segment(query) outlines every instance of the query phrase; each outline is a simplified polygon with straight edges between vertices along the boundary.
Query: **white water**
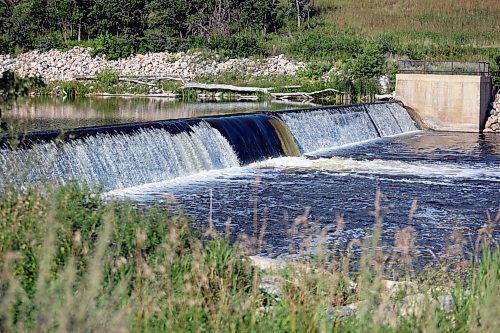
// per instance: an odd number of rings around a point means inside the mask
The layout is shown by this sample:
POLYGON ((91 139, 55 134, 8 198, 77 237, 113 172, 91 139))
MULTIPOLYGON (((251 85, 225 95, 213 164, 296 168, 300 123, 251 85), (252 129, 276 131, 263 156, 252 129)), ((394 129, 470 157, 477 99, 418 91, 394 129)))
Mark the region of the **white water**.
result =
POLYGON ((397 103, 386 103, 382 104, 366 104, 367 111, 366 113, 363 106, 358 106, 302 112, 281 113, 281 117, 292 133, 303 153, 309 153, 315 151, 343 146, 372 139, 418 130, 405 109, 397 103))
POLYGON ((374 124, 382 137, 394 135, 399 134, 403 132, 395 117, 391 111, 391 109, 387 107, 387 105, 374 104, 370 105, 366 105, 366 109, 374 124))
POLYGON ((65 143, 61 148, 52 143, 40 145, 31 150, 20 151, 15 154, 1 154, 3 168, 17 169, 16 175, 25 172, 25 179, 29 181, 58 180, 64 183, 70 180, 85 181, 91 184, 100 184, 106 189, 117 189, 176 178, 208 170, 228 168, 240 165, 236 154, 225 138, 215 129, 202 123, 192 127, 192 132, 183 132, 175 135, 161 129, 142 129, 132 135, 123 134, 115 135, 98 135, 65 143))
POLYGON ((322 158, 313 160, 300 157, 284 157, 257 163, 252 166, 258 168, 270 168, 304 170, 317 170, 332 171, 342 173, 357 173, 414 176, 430 178, 459 178, 466 179, 487 180, 491 182, 500 182, 500 170, 497 168, 479 167, 470 167, 466 165, 447 163, 448 164, 413 162, 406 162, 394 160, 384 160, 380 159, 368 160, 360 160, 342 157, 322 158))
POLYGON ((418 129, 413 121, 410 116, 408 112, 404 107, 397 103, 387 103, 389 104, 385 104, 385 107, 391 110, 392 113, 395 118, 401 129, 401 133, 411 132, 414 131, 418 130, 418 129))
POLYGON ((306 112, 298 112, 282 113, 281 117, 298 143, 300 149, 305 153, 328 148, 332 148, 356 142, 377 138, 378 135, 374 126, 367 113, 359 111, 358 107, 347 107, 342 109, 310 111, 306 112))
MULTIPOLYGON (((174 135, 163 129, 143 129, 127 134, 101 134, 67 142, 60 145, 53 142, 37 145, 31 149, 13 152, 0 150, 0 173, 3 179, 11 179, 21 187, 28 182, 58 181, 64 183, 73 180, 81 183, 86 182, 92 185, 102 185, 104 190, 115 190, 170 180, 216 170, 240 166, 241 164, 234 149, 220 132, 203 122, 191 127, 191 131, 186 131, 174 135)), ((383 136, 395 135, 417 130, 406 110, 397 103, 360 106, 350 106, 301 112, 284 112, 280 114, 304 154, 363 142, 383 136)), ((242 135, 252 136, 250 129, 242 135)))

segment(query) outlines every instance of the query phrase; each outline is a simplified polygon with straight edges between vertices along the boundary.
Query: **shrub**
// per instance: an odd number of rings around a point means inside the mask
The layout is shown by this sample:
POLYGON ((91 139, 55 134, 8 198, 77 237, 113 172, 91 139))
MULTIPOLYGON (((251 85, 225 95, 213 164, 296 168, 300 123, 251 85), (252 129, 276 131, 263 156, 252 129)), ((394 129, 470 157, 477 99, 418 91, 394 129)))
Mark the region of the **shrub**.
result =
POLYGON ((140 40, 139 53, 154 52, 183 52, 187 51, 189 45, 187 40, 176 37, 172 37, 163 31, 159 29, 149 29, 144 31, 144 36, 140 40))
POLYGON ((101 35, 95 39, 92 54, 92 56, 100 56, 105 55, 107 59, 114 60, 127 57, 134 53, 134 47, 135 41, 133 37, 126 38, 124 37, 118 37, 107 33, 101 35))
POLYGON ((492 78, 492 80, 495 86, 500 87, 500 48, 495 48, 490 51, 489 60, 490 58, 490 70, 492 78))
POLYGON ((198 39, 191 41, 195 45, 197 44, 218 52, 225 57, 234 58, 238 58, 254 56, 262 56, 266 53, 259 41, 256 37, 247 35, 231 35, 227 36, 217 36, 210 39, 198 39))
POLYGON ((300 79, 315 80, 320 79, 324 74, 330 70, 332 66, 327 62, 317 61, 312 61, 314 62, 307 63, 306 67, 302 70, 297 71, 297 77, 302 78, 300 79))
POLYGON ((377 78, 385 73, 385 66, 384 55, 382 50, 380 46, 376 44, 371 43, 365 45, 363 51, 352 63, 352 73, 355 79, 366 79, 377 78))
POLYGON ((289 53, 293 56, 298 58, 307 60, 320 58, 322 59, 339 60, 351 58, 358 54, 362 51, 363 40, 359 37, 347 32, 343 32, 338 34, 329 36, 316 32, 309 32, 300 35, 297 39, 290 44, 289 53))
POLYGON ((43 51, 47 51, 53 49, 58 49, 62 48, 66 45, 60 33, 58 32, 50 32, 52 33, 45 34, 40 36, 37 40, 35 46, 34 44, 35 49, 37 49, 43 51))
POLYGON ((106 68, 97 73, 96 78, 97 82, 98 82, 104 86, 110 86, 118 83, 119 79, 118 75, 115 71, 110 68, 106 68))

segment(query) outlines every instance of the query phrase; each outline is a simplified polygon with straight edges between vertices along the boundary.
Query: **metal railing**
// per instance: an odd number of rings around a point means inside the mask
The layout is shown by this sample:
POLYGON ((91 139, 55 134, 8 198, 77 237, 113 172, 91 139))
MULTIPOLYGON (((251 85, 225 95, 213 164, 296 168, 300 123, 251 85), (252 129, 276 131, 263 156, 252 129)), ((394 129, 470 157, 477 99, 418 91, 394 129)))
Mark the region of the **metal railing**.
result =
POLYGON ((480 62, 474 63, 447 61, 431 61, 409 60, 398 60, 398 73, 419 74, 436 74, 459 75, 473 75, 488 76, 490 75, 488 62, 480 62))

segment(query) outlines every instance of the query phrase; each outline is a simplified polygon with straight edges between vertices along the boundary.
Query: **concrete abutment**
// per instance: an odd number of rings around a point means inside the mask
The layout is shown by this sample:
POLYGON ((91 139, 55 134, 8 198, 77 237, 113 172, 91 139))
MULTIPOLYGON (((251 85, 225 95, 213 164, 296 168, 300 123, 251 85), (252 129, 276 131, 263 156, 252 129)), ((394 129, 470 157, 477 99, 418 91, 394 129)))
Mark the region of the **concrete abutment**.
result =
POLYGON ((490 76, 476 75, 453 75, 431 74, 397 74, 395 98, 399 100, 414 111, 425 124, 427 128, 443 131, 482 132, 489 112, 489 106, 492 94, 492 84, 490 76))

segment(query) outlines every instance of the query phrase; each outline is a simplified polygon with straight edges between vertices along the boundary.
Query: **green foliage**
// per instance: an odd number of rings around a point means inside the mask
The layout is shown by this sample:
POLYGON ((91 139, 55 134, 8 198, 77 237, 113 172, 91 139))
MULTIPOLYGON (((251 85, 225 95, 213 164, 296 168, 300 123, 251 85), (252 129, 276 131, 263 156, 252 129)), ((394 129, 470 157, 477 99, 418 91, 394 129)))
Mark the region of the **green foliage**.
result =
POLYGON ((297 77, 301 79, 312 80, 316 80, 321 79, 323 75, 329 71, 332 67, 330 63, 321 61, 312 61, 314 62, 307 63, 306 67, 302 70, 301 70, 297 73, 297 77))
POLYGON ((67 97, 73 98, 77 96, 83 96, 90 92, 88 86, 84 83, 80 81, 76 81, 74 80, 72 81, 65 81, 58 83, 58 94, 59 92, 63 95, 67 97))
POLYGON ((314 59, 327 59, 335 61, 343 59, 347 59, 353 57, 361 52, 362 47, 364 40, 357 36, 347 32, 334 35, 327 35, 313 31, 298 35, 294 41, 292 41, 289 47, 289 53, 296 58, 313 60, 314 59))
POLYGON ((354 79, 371 79, 380 77, 381 75, 385 73, 385 56, 380 46, 375 44, 369 43, 364 46, 363 50, 357 57, 353 62, 351 68, 354 79))
MULTIPOLYGON (((246 258, 241 255, 238 244, 230 244, 226 238, 194 230, 185 216, 170 213, 163 207, 138 208, 127 202, 101 201, 100 192, 73 183, 57 188, 43 188, 29 187, 22 191, 3 183, 0 202, 0 331, 5 332, 107 331, 136 332, 166 331, 171 332, 199 331, 288 332, 344 331, 349 332, 410 332, 430 330, 447 332, 494 331, 498 326, 498 312, 500 251, 482 237, 482 249, 464 270, 455 257, 449 261, 443 260, 426 269, 415 279, 408 277, 398 283, 401 287, 390 292, 383 287, 384 265, 378 260, 387 250, 363 250, 360 260, 353 263, 361 269, 356 272, 342 271, 338 264, 344 261, 349 268, 349 258, 333 256, 318 252, 318 258, 285 263, 286 268, 262 272, 250 267, 246 258), (357 316, 338 317, 337 313, 344 305, 353 303, 357 306, 357 316), (264 279, 279 291, 278 296, 262 291, 261 284, 264 279), (410 308, 406 296, 416 296, 426 301, 410 308), (441 297, 452 298, 451 307, 442 307, 441 297), (416 310, 413 315, 403 316, 400 312, 403 308, 416 310), (389 311, 380 304, 389 304, 395 311, 389 311), (357 279, 355 288, 351 287, 353 278, 357 279)), ((374 236, 367 239, 367 244, 378 244, 378 235, 375 227, 374 236)))
POLYGON ((39 50, 43 51, 47 51, 53 49, 58 49, 62 48, 66 45, 64 42, 63 38, 60 33, 56 32, 52 32, 44 35, 42 35, 36 39, 34 47, 39 50))
POLYGON ((11 71, 4 71, 0 79, 0 102, 5 101, 10 101, 17 98, 21 96, 27 96, 31 90, 37 87, 41 87, 45 85, 42 79, 38 77, 21 78, 11 71))
POLYGON ((115 71, 110 68, 106 68, 97 73, 96 78, 97 82, 105 86, 110 86, 118 83, 119 79, 118 75, 115 71))
POLYGON ((495 86, 500 87, 500 48, 498 48, 490 50, 489 60, 490 58, 490 70, 492 77, 493 82, 495 86))
POLYGON ((101 35, 97 38, 94 41, 92 53, 92 56, 100 56, 105 55, 108 60, 114 60, 127 57, 134 53, 134 42, 126 39, 127 38, 114 36, 108 33, 101 35))
POLYGON ((231 35, 227 36, 216 36, 210 39, 201 40, 201 44, 211 50, 217 51, 217 52, 226 57, 231 58, 248 57, 256 55, 264 55, 264 50, 256 37, 247 35, 231 35))
POLYGON ((140 39, 139 53, 154 52, 180 52, 187 51, 189 47, 189 40, 174 36, 170 36, 161 29, 148 29, 144 31, 144 37, 140 39))

